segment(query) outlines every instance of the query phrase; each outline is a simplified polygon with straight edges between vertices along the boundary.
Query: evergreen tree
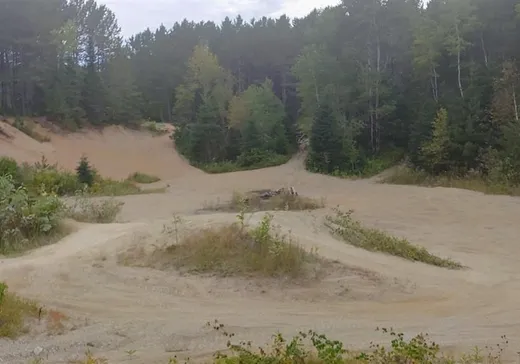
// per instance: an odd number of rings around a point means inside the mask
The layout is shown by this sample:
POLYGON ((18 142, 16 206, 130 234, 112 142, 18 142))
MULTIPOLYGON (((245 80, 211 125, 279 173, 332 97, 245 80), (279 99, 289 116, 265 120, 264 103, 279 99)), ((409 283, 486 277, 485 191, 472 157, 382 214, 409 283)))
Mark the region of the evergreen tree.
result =
POLYGON ((323 173, 332 173, 341 168, 341 161, 336 157, 341 155, 342 149, 342 144, 341 135, 337 126, 337 122, 332 109, 328 103, 322 103, 316 110, 312 126, 310 137, 310 150, 307 161, 307 165, 310 170, 323 173))
POLYGON ((87 157, 86 156, 82 156, 78 165, 76 169, 76 172, 77 178, 79 182, 88 186, 92 186, 94 182, 94 177, 95 173, 89 162, 87 157))

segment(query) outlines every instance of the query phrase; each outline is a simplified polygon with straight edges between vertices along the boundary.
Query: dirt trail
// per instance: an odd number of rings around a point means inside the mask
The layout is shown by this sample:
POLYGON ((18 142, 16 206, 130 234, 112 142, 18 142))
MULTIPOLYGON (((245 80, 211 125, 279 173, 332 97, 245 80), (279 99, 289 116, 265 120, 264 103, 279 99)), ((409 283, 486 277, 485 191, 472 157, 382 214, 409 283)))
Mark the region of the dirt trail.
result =
MULTIPOLYGON (((266 342, 277 329, 289 336, 303 329, 315 329, 356 348, 367 347, 371 340, 387 339, 374 332, 376 327, 392 327, 411 335, 427 330, 439 344, 459 350, 499 343, 501 335, 507 335, 510 342, 505 358, 513 361, 520 346, 520 273, 518 266, 520 199, 453 189, 382 185, 369 181, 349 181, 305 172, 298 158, 281 167, 220 175, 207 175, 190 167, 172 151, 169 140, 114 130, 104 138, 52 139, 56 151, 73 150, 60 158, 71 166, 79 153, 86 152, 100 169, 123 177, 137 170, 161 175, 170 186, 167 193, 123 197, 125 205, 118 224, 87 225, 57 244, 40 249, 22 257, 0 260, 0 277, 19 293, 66 312, 77 321, 77 328, 63 336, 39 335, 14 342, 0 341, 0 362, 25 363, 38 345, 51 363, 63 363, 80 355, 88 348, 116 363, 165 363, 172 355, 197 357, 223 348, 226 340, 203 326, 207 320, 219 319, 242 339, 266 342), (292 184, 303 195, 326 198, 329 208, 338 205, 355 210, 355 216, 367 224, 407 238, 437 254, 455 259, 471 268, 463 271, 450 271, 354 248, 331 238, 319 223, 326 211, 276 213, 276 222, 297 237, 303 246, 318 248, 319 255, 340 261, 352 269, 348 274, 333 277, 318 286, 287 288, 271 284, 182 276, 175 273, 125 267, 117 264, 117 254, 133 246, 151 247, 174 213, 181 214, 187 225, 200 226, 211 222, 232 221, 235 214, 196 215, 204 203, 228 198, 233 190, 276 187, 292 184), (128 349, 137 351, 130 357, 128 349)), ((258 221, 261 215, 254 215, 252 222, 258 221)))

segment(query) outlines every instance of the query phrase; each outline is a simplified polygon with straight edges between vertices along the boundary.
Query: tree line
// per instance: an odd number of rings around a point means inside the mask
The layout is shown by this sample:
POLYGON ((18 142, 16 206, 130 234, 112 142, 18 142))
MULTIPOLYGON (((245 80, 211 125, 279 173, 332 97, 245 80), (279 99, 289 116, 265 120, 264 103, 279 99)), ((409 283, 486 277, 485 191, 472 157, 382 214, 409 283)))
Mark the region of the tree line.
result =
POLYGON ((462 175, 472 171, 501 178, 516 184, 520 183, 520 126, 517 96, 520 84, 518 69, 520 7, 517 0, 430 0, 425 7, 420 0, 344 0, 337 6, 314 11, 302 18, 225 19, 222 23, 181 21, 168 30, 163 26, 123 39, 115 16, 108 8, 90 0, 68 0, 30 1, 4 0, 0 5, 0 113, 22 116, 42 115, 62 125, 77 126, 86 121, 96 125, 112 123, 131 125, 144 118, 176 124, 176 147, 195 164, 205 165, 232 161, 242 167, 257 165, 269 160, 281 161, 295 150, 297 139, 302 136, 309 139, 308 169, 321 173, 362 174, 392 156, 406 154, 413 165, 433 174, 450 173, 462 175))

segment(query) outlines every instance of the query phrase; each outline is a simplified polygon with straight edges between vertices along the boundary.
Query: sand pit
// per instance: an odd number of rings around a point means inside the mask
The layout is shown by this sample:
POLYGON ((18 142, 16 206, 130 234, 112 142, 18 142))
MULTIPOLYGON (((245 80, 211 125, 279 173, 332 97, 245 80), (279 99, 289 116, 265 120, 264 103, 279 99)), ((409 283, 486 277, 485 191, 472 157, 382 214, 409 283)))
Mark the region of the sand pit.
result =
MULTIPOLYGON (((87 349, 116 363, 165 363, 172 356, 197 358, 223 348, 226 340, 203 325, 217 318, 242 339, 262 344, 276 331, 292 335, 303 329, 314 329, 355 348, 366 348, 371 341, 387 340, 374 331, 376 327, 392 327, 411 335, 427 330, 436 342, 455 350, 500 343, 500 335, 507 335, 510 344, 505 353, 506 361, 514 362, 520 343, 520 271, 518 267, 520 199, 503 196, 486 196, 479 193, 454 189, 383 185, 364 180, 352 181, 307 173, 298 158, 281 167, 219 175, 206 175, 189 166, 175 153, 167 136, 157 137, 111 127, 103 133, 57 137, 47 146, 27 145, 16 137, 10 142, 0 140, 0 152, 22 159, 32 156, 38 161, 40 148, 52 148, 49 158, 71 169, 84 152, 104 175, 122 178, 135 171, 158 175, 171 186, 167 193, 121 197, 125 204, 117 224, 87 225, 55 245, 43 248, 24 256, 0 261, 0 276, 13 290, 67 314, 75 324, 74 329, 58 336, 39 334, 12 342, 0 340, 0 362, 20 364, 34 356, 34 349, 40 347, 48 363, 63 363, 81 356, 87 349), (355 217, 368 225, 377 227, 426 247, 431 253, 457 260, 470 269, 453 271, 353 248, 331 237, 319 223, 326 211, 275 213, 275 222, 288 231, 306 248, 317 248, 319 255, 337 261, 350 269, 337 271, 320 284, 288 287, 271 283, 180 275, 173 272, 123 266, 117 262, 118 255, 137 245, 149 247, 156 243, 164 225, 170 223, 173 214, 178 214, 192 227, 235 220, 235 213, 194 214, 205 202, 228 198, 233 190, 244 191, 293 185, 303 196, 326 199, 330 206, 340 205, 355 210, 355 217)), ((255 213, 253 223, 262 217, 255 213)))
POLYGON ((24 134, 8 124, 2 122, 1 126, 12 138, 0 138, 0 154, 11 157, 21 162, 33 163, 41 160, 42 156, 46 157, 50 163, 57 163, 62 167, 70 170, 75 169, 82 155, 86 155, 92 164, 97 168, 101 175, 117 179, 127 178, 131 173, 140 172, 157 176, 164 180, 173 178, 191 173, 203 173, 193 168, 174 152, 169 134, 155 136, 147 132, 131 130, 115 126, 106 127, 103 131, 89 130, 67 134, 55 133, 41 127, 36 128, 39 132, 50 137, 50 142, 41 143, 24 134))

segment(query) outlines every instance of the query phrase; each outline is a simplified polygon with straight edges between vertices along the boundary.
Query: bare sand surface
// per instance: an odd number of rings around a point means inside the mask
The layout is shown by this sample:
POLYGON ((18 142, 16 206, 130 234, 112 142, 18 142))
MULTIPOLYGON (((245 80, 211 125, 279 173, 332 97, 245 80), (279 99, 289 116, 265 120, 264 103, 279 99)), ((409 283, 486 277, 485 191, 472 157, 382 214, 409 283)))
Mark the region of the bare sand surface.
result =
MULTIPOLYGON (((371 341, 389 340, 375 331, 376 327, 392 327, 409 335, 425 332, 444 347, 456 351, 500 343, 502 334, 510 340, 504 358, 512 363, 520 346, 520 266, 517 262, 520 255, 520 198, 487 195, 454 189, 383 185, 371 180, 351 181, 308 173, 303 169, 302 160, 297 158, 280 167, 219 175, 208 175, 191 167, 176 154, 167 136, 158 137, 111 127, 102 134, 92 132, 69 136, 52 136, 52 143, 40 144, 19 135, 9 141, 0 139, 0 155, 9 155, 19 160, 38 160, 43 152, 66 168, 73 168, 84 152, 103 175, 121 179, 136 171, 155 174, 164 179, 158 184, 169 185, 166 193, 120 197, 125 204, 118 223, 103 225, 78 224, 78 231, 56 244, 39 249, 20 257, 0 260, 0 279, 5 280, 13 291, 67 314, 72 325, 64 335, 49 335, 43 331, 14 341, 0 340, 0 363, 27 363, 38 346, 49 363, 63 363, 81 356, 87 349, 116 363, 166 363, 171 356, 198 358, 224 348, 226 340, 204 324, 217 318, 240 338, 263 345, 277 329, 288 336, 301 330, 313 329, 345 342, 348 348, 367 348, 371 341), (204 204, 227 199, 234 190, 243 191, 260 188, 273 188, 292 185, 303 195, 326 199, 328 209, 311 212, 277 212, 274 220, 307 248, 317 248, 320 255, 343 263, 348 269, 339 271, 322 282, 290 286, 280 283, 189 276, 145 268, 132 268, 118 264, 118 255, 134 247, 151 248, 160 238, 162 230, 177 213, 190 228, 235 220, 235 214, 201 214, 197 212, 204 204), (454 259, 470 268, 452 271, 358 249, 332 238, 320 223, 323 216, 335 205, 356 211, 354 216, 366 224, 409 239, 436 254, 454 259)), ((255 213, 250 223, 256 223, 262 216, 255 213)))

